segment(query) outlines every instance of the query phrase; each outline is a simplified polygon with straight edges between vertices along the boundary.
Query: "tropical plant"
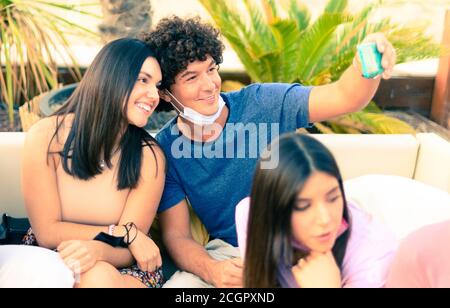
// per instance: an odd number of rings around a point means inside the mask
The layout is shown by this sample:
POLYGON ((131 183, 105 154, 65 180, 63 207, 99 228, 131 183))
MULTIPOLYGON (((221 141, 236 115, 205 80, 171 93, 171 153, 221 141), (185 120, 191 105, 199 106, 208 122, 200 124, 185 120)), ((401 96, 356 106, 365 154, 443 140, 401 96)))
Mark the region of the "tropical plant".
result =
POLYGON ((60 2, 41 0, 0 0, 0 85, 1 93, 0 100, 7 104, 8 108, 10 126, 14 126, 14 107, 40 94, 58 87, 58 72, 56 57, 60 58, 69 69, 75 80, 80 80, 81 74, 77 62, 71 50, 67 37, 73 34, 88 35, 97 38, 97 34, 89 29, 74 23, 67 16, 80 15, 95 18, 101 18, 87 11, 82 6, 95 4, 88 3, 75 5, 60 2))
POLYGON ((151 24, 151 17, 152 13, 150 0, 99 0, 102 7, 103 15, 103 22, 99 27, 100 32, 104 41, 108 42, 121 37, 136 37, 139 33, 150 30, 151 24))
MULTIPOLYGON (((348 9, 348 0, 330 0, 322 14, 313 22, 309 9, 298 0, 277 1, 273 0, 244 0, 238 4, 223 0, 199 0, 209 13, 237 54, 253 82, 276 82, 299 83, 316 86, 336 81, 351 64, 358 44, 370 33, 383 32, 393 44, 397 51, 398 63, 439 56, 440 47, 432 39, 423 35, 425 26, 412 26, 396 24, 387 19, 376 22, 368 21, 377 8, 386 5, 386 1, 373 1, 356 14, 349 14, 348 9)), ((414 129, 402 121, 387 116, 372 102, 365 110, 323 123, 316 123, 316 128, 324 133, 414 133, 414 129)))

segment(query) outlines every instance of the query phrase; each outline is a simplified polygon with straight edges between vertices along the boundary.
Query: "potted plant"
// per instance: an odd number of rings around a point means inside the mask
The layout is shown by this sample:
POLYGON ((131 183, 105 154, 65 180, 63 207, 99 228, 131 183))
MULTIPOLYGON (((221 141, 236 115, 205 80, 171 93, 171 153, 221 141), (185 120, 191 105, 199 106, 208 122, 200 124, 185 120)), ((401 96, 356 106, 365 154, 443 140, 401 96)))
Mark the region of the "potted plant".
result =
POLYGON ((14 110, 24 102, 42 93, 58 87, 58 69, 56 61, 58 55, 68 68, 74 79, 79 80, 81 75, 77 62, 71 50, 67 37, 69 33, 97 36, 95 32, 64 18, 65 14, 73 14, 97 18, 99 17, 82 9, 75 5, 56 2, 36 0, 0 0, 0 66, 1 70, 0 79, 0 101, 8 108, 9 125, 10 129, 15 125, 14 110))
MULTIPOLYGON (((198 0, 206 9, 236 52, 253 82, 272 82, 301 83, 305 85, 322 85, 337 80, 352 62, 357 46, 368 33, 384 32, 396 48, 398 56, 398 63, 439 56, 440 47, 424 34, 423 27, 396 24, 387 19, 372 23, 368 21, 377 8, 385 5, 384 1, 373 1, 356 14, 348 14, 348 0, 329 0, 324 11, 316 20, 312 20, 309 9, 295 0, 280 2, 272 0, 260 0, 261 6, 254 0, 243 0, 243 10, 225 0, 198 0)), ((315 124, 316 130, 325 133, 414 133, 413 128, 401 121, 383 114, 375 103, 371 103, 365 110, 327 122, 315 124)))

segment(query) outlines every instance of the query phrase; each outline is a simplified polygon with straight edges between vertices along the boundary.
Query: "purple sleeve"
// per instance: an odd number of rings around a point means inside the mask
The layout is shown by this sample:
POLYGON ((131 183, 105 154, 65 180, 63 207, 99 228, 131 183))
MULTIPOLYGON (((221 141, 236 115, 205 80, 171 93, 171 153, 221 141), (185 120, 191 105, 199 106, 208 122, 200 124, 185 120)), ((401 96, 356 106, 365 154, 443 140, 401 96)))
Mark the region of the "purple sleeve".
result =
POLYGON ((352 205, 348 205, 352 216, 352 228, 350 238, 348 244, 342 272, 342 283, 344 288, 381 288, 385 287, 390 268, 398 246, 398 241, 392 232, 382 223, 352 205))

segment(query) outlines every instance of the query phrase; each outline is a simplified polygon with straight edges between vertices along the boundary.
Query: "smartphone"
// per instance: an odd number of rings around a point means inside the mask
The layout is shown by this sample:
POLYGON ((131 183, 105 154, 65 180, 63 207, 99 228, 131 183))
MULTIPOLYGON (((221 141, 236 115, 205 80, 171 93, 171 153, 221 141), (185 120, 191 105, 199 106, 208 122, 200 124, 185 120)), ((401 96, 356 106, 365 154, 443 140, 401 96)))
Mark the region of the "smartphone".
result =
POLYGON ((360 57, 362 67, 362 71, 363 77, 368 78, 373 78, 383 73, 384 71, 382 64, 382 54, 378 50, 376 43, 366 43, 364 44, 358 45, 357 50, 358 48, 358 53, 360 57))

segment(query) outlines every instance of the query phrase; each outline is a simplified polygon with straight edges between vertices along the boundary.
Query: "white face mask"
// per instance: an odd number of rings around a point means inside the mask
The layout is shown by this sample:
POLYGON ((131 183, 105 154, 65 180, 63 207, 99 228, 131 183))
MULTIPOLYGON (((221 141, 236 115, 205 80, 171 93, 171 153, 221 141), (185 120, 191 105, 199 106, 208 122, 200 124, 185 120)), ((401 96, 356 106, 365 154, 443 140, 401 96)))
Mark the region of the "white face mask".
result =
POLYGON ((179 101, 170 91, 166 90, 166 92, 172 99, 171 103, 177 111, 181 117, 190 122, 201 126, 210 125, 214 124, 221 115, 226 103, 219 94, 219 106, 218 110, 215 114, 208 116, 202 114, 189 107, 186 107, 182 104, 179 101))

